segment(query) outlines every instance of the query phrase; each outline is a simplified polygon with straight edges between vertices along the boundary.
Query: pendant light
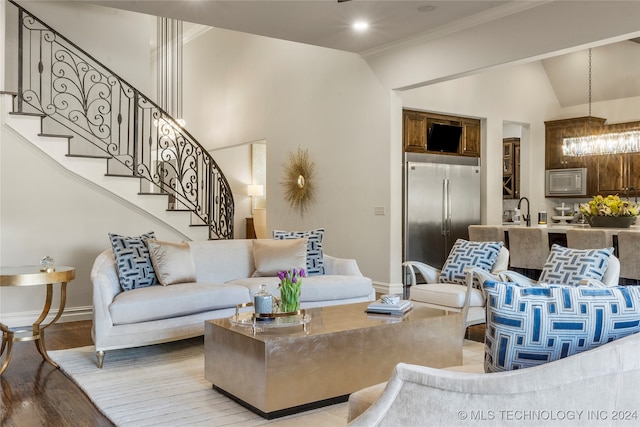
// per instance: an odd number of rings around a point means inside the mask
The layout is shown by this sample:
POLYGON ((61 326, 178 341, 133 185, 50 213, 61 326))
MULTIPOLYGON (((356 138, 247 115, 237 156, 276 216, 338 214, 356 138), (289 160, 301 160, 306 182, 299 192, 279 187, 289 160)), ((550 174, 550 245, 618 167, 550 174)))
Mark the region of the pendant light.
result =
POLYGON ((588 68, 588 113, 587 136, 563 138, 563 155, 568 156, 577 156, 630 153, 640 152, 640 131, 636 130, 623 132, 595 135, 591 135, 592 101, 592 49, 588 49, 588 56, 589 63, 588 68))

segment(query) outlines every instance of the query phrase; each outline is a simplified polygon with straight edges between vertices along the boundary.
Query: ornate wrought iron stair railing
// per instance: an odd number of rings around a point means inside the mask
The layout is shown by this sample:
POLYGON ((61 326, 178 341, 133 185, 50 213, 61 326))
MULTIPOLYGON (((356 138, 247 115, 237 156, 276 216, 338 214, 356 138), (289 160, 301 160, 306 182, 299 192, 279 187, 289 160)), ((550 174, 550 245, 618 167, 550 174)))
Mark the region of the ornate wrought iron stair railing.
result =
POLYGON ((208 226, 210 239, 233 239, 233 196, 226 178, 210 154, 164 110, 135 88, 83 50, 16 3, 9 0, 18 9, 17 38, 18 59, 17 63, 18 93, 14 108, 17 113, 42 115, 42 134, 69 136, 68 156, 103 157, 107 160, 107 175, 113 175, 140 178, 140 194, 163 194, 168 197, 168 209, 191 211, 191 225, 208 226))

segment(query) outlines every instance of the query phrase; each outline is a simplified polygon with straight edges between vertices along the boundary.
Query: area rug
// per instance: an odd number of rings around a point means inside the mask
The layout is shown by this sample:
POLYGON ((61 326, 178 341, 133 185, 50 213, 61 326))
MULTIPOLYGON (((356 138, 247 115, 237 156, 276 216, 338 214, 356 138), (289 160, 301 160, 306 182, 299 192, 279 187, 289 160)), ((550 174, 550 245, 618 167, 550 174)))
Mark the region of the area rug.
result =
POLYGON ((309 425, 320 426, 345 426, 347 416, 347 402, 274 420, 266 420, 212 389, 212 385, 204 377, 204 354, 202 338, 131 349, 117 350, 107 352, 102 370, 97 368, 94 346, 48 352, 51 358, 59 364, 62 371, 76 383, 114 424, 125 427, 162 426, 259 426, 263 425, 284 426, 309 425))

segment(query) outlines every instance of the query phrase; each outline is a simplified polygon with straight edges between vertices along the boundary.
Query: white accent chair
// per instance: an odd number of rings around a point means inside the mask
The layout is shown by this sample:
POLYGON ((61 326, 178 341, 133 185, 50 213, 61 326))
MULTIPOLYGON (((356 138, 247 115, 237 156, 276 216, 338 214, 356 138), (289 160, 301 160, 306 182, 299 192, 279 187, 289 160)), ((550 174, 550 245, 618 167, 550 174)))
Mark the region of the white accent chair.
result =
POLYGON ((531 425, 613 425, 612 414, 627 410, 633 416, 640 400, 640 373, 640 332, 603 345, 597 348, 531 368, 488 374, 483 373, 482 365, 468 366, 448 370, 398 363, 388 382, 372 386, 351 394, 349 398, 348 423, 349 427, 372 426, 442 426, 503 425, 512 426, 524 424, 531 425), (580 412, 582 419, 558 421, 523 419, 519 422, 507 419, 504 412, 516 410, 551 413, 569 411, 580 412), (610 418, 590 422, 586 416, 590 410, 593 418, 594 409, 601 414, 605 414, 610 418))
MULTIPOLYGON (((478 276, 481 282, 485 279, 478 270, 472 268, 467 271, 466 285, 447 283, 438 283, 441 270, 421 262, 415 261, 406 261, 402 265, 408 269, 410 276, 410 299, 413 303, 429 307, 441 309, 450 312, 461 312, 463 320, 462 325, 462 337, 468 326, 485 323, 485 298, 481 289, 473 287, 473 277, 478 276), (416 272, 420 274, 427 284, 417 284, 416 272)), ((502 247, 492 269, 494 275, 508 268, 509 260, 509 252, 506 248, 502 247)))

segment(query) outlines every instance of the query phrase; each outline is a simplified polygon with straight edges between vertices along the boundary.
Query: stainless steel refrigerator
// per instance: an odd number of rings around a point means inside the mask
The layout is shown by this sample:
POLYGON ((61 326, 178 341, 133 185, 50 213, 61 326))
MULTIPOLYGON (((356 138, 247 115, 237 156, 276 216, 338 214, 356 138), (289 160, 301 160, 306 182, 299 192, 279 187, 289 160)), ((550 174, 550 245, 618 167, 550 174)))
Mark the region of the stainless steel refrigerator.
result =
POLYGON ((437 268, 441 268, 457 238, 468 239, 468 224, 480 224, 480 170, 479 159, 470 157, 406 153, 404 167, 404 252, 403 257, 405 261, 421 261, 437 268))

